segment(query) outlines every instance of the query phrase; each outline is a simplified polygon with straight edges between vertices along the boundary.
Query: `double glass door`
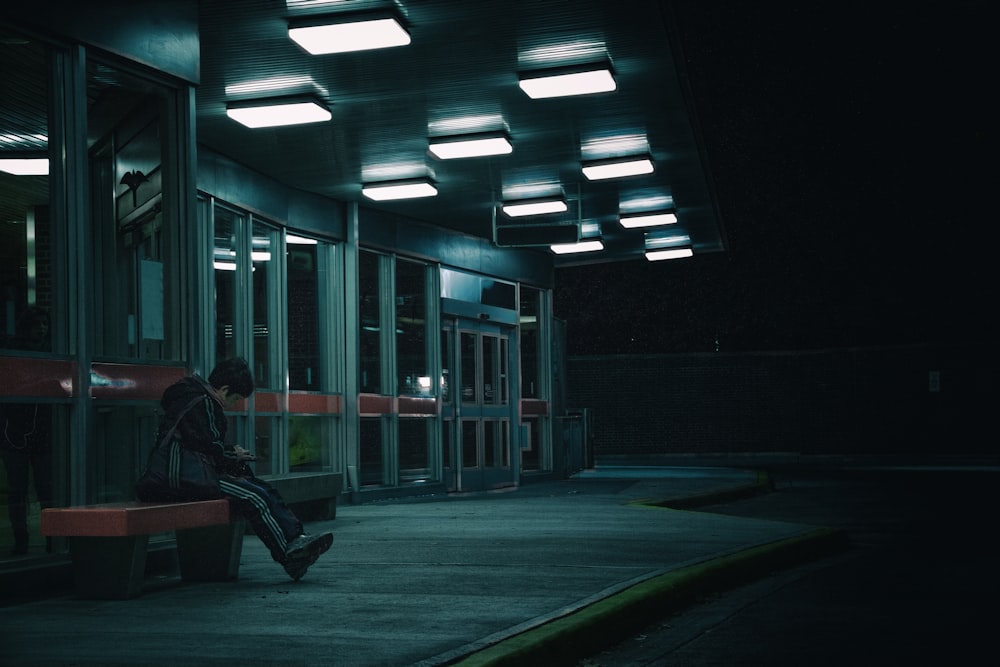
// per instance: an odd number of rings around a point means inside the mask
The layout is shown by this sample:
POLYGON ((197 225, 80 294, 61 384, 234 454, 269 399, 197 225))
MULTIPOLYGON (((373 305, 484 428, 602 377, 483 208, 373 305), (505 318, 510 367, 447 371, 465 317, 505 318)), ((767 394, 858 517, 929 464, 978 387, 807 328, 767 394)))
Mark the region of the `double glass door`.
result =
POLYGON ((473 491, 515 485, 516 477, 511 442, 514 405, 511 394, 511 361, 514 355, 511 346, 513 329, 490 323, 460 319, 452 321, 442 332, 442 355, 444 362, 444 467, 445 481, 451 491, 473 491))

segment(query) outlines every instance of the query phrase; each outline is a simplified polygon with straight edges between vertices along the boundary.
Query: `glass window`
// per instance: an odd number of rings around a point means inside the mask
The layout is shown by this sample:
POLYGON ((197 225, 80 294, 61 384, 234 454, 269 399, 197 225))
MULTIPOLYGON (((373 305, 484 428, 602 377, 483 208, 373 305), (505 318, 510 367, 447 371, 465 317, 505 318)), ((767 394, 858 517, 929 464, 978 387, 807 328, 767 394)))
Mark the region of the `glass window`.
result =
POLYGON ((287 275, 287 313, 288 369, 289 388, 293 390, 315 391, 327 388, 323 377, 320 353, 320 313, 324 311, 320 278, 320 245, 317 241, 289 234, 286 237, 287 275))
POLYGON ((251 260, 252 302, 253 367, 256 386, 260 388, 282 389, 282 384, 275 372, 281 365, 282 352, 279 335, 273 335, 281 306, 280 276, 275 269, 276 263, 274 254, 278 246, 278 229, 259 222, 254 222, 252 232, 251 260))
POLYGON ((166 314, 184 313, 177 287, 177 255, 173 241, 177 238, 176 214, 163 209, 164 181, 163 136, 168 135, 164 122, 167 94, 122 70, 88 59, 88 133, 93 139, 90 151, 90 176, 94 266, 102 267, 95 275, 93 334, 95 354, 100 357, 152 360, 180 359, 183 318, 166 314))
POLYGON ((383 484, 384 463, 383 446, 383 421, 381 417, 361 417, 359 424, 360 484, 364 486, 379 485, 383 484))
POLYGON ((433 395, 428 368, 426 313, 426 287, 427 281, 425 265, 411 261, 397 260, 396 267, 395 315, 396 319, 396 345, 398 380, 398 394, 403 395, 433 395))
POLYGON ((465 403, 478 403, 477 389, 481 380, 477 375, 477 343, 478 337, 476 333, 468 332, 460 332, 461 358, 460 362, 461 400, 465 403))
POLYGON ((478 440, 479 432, 479 421, 474 419, 461 420, 461 425, 462 431, 461 435, 462 463, 463 468, 479 468, 481 464, 479 457, 479 444, 478 440))
POLYGON ((540 386, 539 321, 542 292, 536 289, 522 286, 520 292, 520 310, 519 315, 521 378, 521 398, 540 398, 540 386))
POLYGON ((257 416, 254 420, 254 442, 253 447, 249 447, 245 444, 239 441, 239 434, 238 423, 243 417, 230 415, 230 426, 227 436, 233 443, 248 448, 255 454, 256 460, 253 465, 254 471, 257 475, 267 475, 275 473, 279 468, 279 464, 275 459, 276 450, 274 446, 280 426, 279 418, 272 416, 257 416))
POLYGON ((221 207, 215 207, 214 216, 214 255, 213 259, 215 283, 216 343, 215 348, 216 360, 222 360, 236 356, 238 347, 235 332, 236 312, 237 302, 236 295, 237 255, 236 232, 238 222, 241 218, 231 210, 221 207))
POLYGON ((432 472, 432 462, 430 456, 430 449, 432 421, 426 418, 399 418, 399 458, 400 480, 403 484, 429 480, 432 472))
POLYGON ((331 448, 328 444, 333 441, 335 420, 329 417, 317 416, 294 415, 289 418, 289 468, 291 472, 322 472, 332 470, 331 459, 331 448))
POLYGON ((540 471, 544 469, 544 462, 541 455, 541 441, 540 422, 538 418, 525 420, 522 425, 522 441, 520 453, 521 459, 521 467, 523 471, 540 471))
POLYGON ((381 350, 380 337, 382 320, 380 298, 381 293, 380 268, 380 254, 360 250, 358 259, 359 309, 360 330, 359 335, 360 392, 365 393, 382 393, 381 373, 381 350))
POLYGON ((49 80, 46 47, 32 40, 11 38, 0 44, 0 79, 5 82, 5 91, 0 100, 0 159, 14 156, 31 160, 31 165, 39 168, 26 173, 5 161, 0 164, 0 286, 3 302, 0 312, 0 348, 45 351, 61 351, 60 336, 53 337, 52 327, 65 331, 60 315, 54 308, 58 285, 55 275, 56 246, 50 211, 48 164, 48 93, 45 82, 49 80), (32 321, 53 318, 45 335, 37 338, 31 334, 32 321))
POLYGON ((447 405, 451 403, 452 399, 450 388, 450 381, 453 349, 452 346, 452 331, 449 329, 443 329, 441 335, 441 353, 442 373, 440 381, 441 400, 443 404, 447 405))

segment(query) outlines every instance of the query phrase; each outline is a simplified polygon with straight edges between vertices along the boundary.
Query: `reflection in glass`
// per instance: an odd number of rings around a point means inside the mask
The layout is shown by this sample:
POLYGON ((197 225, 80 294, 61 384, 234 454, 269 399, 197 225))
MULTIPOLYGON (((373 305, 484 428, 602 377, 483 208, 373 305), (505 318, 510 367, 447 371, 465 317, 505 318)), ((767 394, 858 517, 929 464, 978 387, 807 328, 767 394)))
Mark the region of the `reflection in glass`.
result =
POLYGON ((291 472, 322 472, 331 470, 330 457, 331 448, 326 444, 332 441, 334 428, 334 421, 331 417, 294 415, 289 418, 288 426, 289 430, 289 466, 291 472))
POLYGON ((478 385, 477 368, 477 337, 476 333, 460 332, 461 358, 460 378, 461 382, 461 400, 465 403, 474 403, 478 401, 477 390, 478 385))
MULTIPOLYGON (((15 339, 21 335, 16 324, 32 306, 43 309, 52 316, 54 326, 63 330, 61 314, 53 311, 56 283, 53 268, 55 247, 51 222, 48 175, 16 175, 0 168, 0 292, 3 302, 0 312, 0 348, 23 349, 25 345, 15 339)), ((46 48, 38 42, 6 34, 7 39, 0 47, 0 80, 4 81, 4 92, 0 97, 0 157, 13 153, 23 156, 46 158, 48 154, 49 133, 48 120, 48 92, 44 82, 49 80, 46 48)))
POLYGON ((272 349, 272 345, 277 345, 277 340, 272 340, 271 333, 274 329, 275 313, 278 309, 277 284, 279 277, 274 269, 273 252, 276 245, 278 230, 259 222, 254 222, 253 227, 251 253, 252 266, 253 362, 254 375, 256 386, 262 388, 277 388, 279 384, 276 378, 272 377, 272 365, 277 357, 277 350, 272 349))
POLYGON ((286 239, 287 269, 287 313, 288 369, 289 389, 296 390, 317 391, 325 388, 321 375, 320 350, 320 314, 322 310, 321 297, 319 253, 320 246, 317 242, 287 234, 286 239))
POLYGON ((430 439, 432 423, 430 419, 424 418, 401 418, 399 420, 399 458, 400 482, 409 483, 429 480, 431 476, 430 439))
MULTIPOLYGON (((248 448, 256 455, 257 459, 253 466, 255 474, 260 475, 272 474, 276 468, 273 445, 275 438, 275 432, 278 425, 278 418, 271 416, 259 416, 254 419, 255 439, 253 447, 249 447, 244 443, 236 442, 232 443, 248 448)), ((240 431, 232 423, 240 417, 230 417, 231 425, 228 432, 234 435, 240 431)))
POLYGON ((381 393, 381 347, 380 343, 381 327, 379 255, 361 250, 358 257, 359 305, 360 330, 359 335, 360 392, 365 393, 381 393))
POLYGON ((463 468, 480 468, 478 440, 478 420, 462 420, 462 464, 463 468))
POLYGON ((525 443, 523 443, 520 451, 521 469, 524 471, 538 471, 542 470, 542 462, 540 448, 541 439, 540 428, 540 421, 536 418, 524 420, 523 425, 527 427, 527 438, 525 443))
POLYGON ((228 209, 216 207, 214 211, 214 242, 213 255, 215 286, 216 339, 215 350, 217 361, 236 356, 236 342, 234 334, 234 323, 236 319, 236 296, 235 292, 237 261, 237 249, 235 239, 237 215, 228 209))
POLYGON ((362 486, 383 485, 384 458, 382 441, 383 437, 382 418, 378 417, 361 417, 359 425, 360 482, 362 486))
POLYGON ((395 301, 396 313, 396 346, 398 377, 398 394, 403 395, 415 395, 430 396, 434 394, 429 375, 427 359, 426 304, 426 265, 410 261, 398 260, 396 264, 396 286, 395 301))
POLYGON ((540 361, 539 348, 540 343, 539 334, 539 323, 540 303, 542 292, 533 288, 522 286, 520 290, 520 310, 519 314, 520 344, 519 348, 521 367, 521 398, 540 398, 539 377, 540 370, 539 365, 540 361))

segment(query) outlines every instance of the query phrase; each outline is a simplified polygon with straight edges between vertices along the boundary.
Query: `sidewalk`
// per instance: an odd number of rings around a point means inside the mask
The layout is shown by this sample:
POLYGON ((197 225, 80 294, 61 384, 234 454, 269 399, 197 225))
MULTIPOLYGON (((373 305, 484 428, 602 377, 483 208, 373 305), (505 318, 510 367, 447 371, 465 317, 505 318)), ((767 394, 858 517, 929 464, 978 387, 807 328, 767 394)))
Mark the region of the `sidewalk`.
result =
POLYGON ((751 471, 704 468, 622 469, 581 474, 572 480, 528 484, 512 491, 454 497, 417 498, 339 507, 336 521, 312 524, 310 530, 330 529, 335 533, 334 546, 299 583, 290 582, 254 535, 246 537, 239 580, 222 584, 182 584, 172 579, 149 583, 145 595, 130 601, 94 601, 63 597, 0 609, 0 664, 63 665, 326 665, 351 666, 533 664, 570 664, 644 623, 649 617, 689 603, 694 597, 841 546, 838 533, 821 527, 667 509, 665 500, 766 491, 766 482, 751 471))

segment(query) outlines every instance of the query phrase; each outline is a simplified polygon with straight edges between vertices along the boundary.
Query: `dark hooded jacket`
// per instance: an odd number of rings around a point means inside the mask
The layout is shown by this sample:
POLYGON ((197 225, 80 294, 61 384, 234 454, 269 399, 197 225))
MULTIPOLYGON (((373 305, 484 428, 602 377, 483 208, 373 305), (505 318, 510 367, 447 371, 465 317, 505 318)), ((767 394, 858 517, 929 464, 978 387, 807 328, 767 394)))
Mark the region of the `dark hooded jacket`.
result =
POLYGON ((227 424, 223 401, 211 385, 201 377, 194 375, 183 378, 165 390, 161 400, 161 406, 165 413, 160 423, 157 438, 158 443, 187 406, 198 397, 202 399, 185 413, 179 423, 173 437, 180 440, 183 447, 207 454, 213 460, 218 473, 240 476, 247 475, 246 465, 238 462, 233 446, 225 443, 227 424))

